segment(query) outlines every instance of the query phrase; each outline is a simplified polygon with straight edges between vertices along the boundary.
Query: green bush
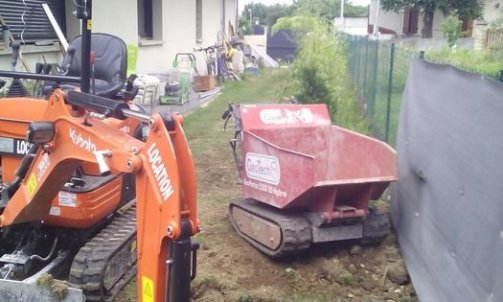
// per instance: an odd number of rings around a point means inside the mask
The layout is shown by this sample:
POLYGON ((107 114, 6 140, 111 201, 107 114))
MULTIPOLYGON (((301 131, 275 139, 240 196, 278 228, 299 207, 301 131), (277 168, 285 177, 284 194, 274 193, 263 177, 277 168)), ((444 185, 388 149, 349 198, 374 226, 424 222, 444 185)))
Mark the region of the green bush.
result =
POLYGON ((462 21, 457 18, 459 17, 453 16, 452 15, 448 17, 445 20, 442 24, 442 29, 447 37, 448 42, 448 46, 452 48, 452 47, 456 45, 457 39, 461 36, 462 30, 462 21))
POLYGON ((296 97, 301 103, 325 103, 329 109, 332 119, 337 124, 361 132, 367 132, 367 128, 358 113, 357 105, 354 101, 355 95, 350 88, 347 72, 347 61, 345 45, 345 40, 335 38, 335 33, 320 19, 312 16, 299 15, 292 17, 280 18, 272 29, 275 31, 281 29, 291 29, 297 39, 299 51, 295 60, 292 65, 293 75, 297 92, 296 97))

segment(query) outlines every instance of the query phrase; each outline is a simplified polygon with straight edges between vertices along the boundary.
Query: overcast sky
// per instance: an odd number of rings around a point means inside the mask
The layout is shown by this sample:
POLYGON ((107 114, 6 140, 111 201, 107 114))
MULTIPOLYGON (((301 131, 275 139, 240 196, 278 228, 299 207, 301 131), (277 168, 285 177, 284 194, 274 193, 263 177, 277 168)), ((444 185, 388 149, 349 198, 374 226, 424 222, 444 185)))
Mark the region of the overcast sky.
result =
MULTIPOLYGON (((291 4, 294 2, 291 0, 239 0, 239 12, 240 14, 243 10, 245 5, 252 2, 258 3, 262 3, 266 5, 272 5, 277 3, 284 4, 291 4)), ((348 1, 356 5, 368 5, 370 4, 370 0, 350 0, 348 1)))

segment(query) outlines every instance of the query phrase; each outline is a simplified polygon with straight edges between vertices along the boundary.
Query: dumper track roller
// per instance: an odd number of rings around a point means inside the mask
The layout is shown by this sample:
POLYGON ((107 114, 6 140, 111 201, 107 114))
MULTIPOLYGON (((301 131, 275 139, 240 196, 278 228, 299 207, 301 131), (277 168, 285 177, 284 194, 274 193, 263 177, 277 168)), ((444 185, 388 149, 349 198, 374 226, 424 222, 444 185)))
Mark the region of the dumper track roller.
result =
POLYGON ((112 222, 89 241, 79 250, 73 261, 70 272, 69 281, 81 287, 85 293, 86 301, 112 301, 118 293, 136 274, 136 206, 134 205, 123 211, 119 210, 117 215, 112 222))
POLYGON ((238 234, 250 244, 265 254, 273 258, 280 258, 298 255, 307 250, 310 246, 312 239, 311 227, 307 220, 300 214, 288 211, 281 211, 270 206, 262 204, 252 199, 245 199, 232 201, 229 205, 229 214, 231 222, 238 234))

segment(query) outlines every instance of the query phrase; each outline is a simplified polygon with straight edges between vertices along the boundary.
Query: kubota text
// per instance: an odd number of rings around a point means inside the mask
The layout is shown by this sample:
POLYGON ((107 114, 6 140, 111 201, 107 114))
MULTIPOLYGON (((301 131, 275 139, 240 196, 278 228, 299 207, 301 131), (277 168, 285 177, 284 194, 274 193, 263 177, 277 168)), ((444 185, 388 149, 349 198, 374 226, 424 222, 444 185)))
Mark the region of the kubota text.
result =
POLYGON ((94 152, 97 150, 96 145, 92 142, 90 138, 83 138, 82 134, 71 128, 69 130, 69 136, 74 144, 84 149, 89 152, 94 152))

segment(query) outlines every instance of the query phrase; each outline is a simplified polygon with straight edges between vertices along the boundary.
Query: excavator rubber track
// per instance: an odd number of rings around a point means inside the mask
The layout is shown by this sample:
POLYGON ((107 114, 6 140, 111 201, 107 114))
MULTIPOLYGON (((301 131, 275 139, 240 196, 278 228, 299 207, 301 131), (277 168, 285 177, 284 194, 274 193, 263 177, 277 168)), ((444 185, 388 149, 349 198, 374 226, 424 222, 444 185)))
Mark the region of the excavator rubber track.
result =
POLYGON ((232 201, 229 205, 229 214, 231 222, 238 234, 250 244, 265 254, 273 258, 282 258, 301 254, 309 248, 312 241, 312 233, 310 223, 300 214, 289 211, 279 210, 270 206, 262 204, 252 199, 246 199, 232 201))
POLYGON ((86 301, 112 301, 119 292, 136 274, 136 205, 127 205, 120 210, 116 212, 116 216, 109 225, 102 230, 82 247, 74 258, 70 271, 69 282, 81 287, 85 293, 86 301))

